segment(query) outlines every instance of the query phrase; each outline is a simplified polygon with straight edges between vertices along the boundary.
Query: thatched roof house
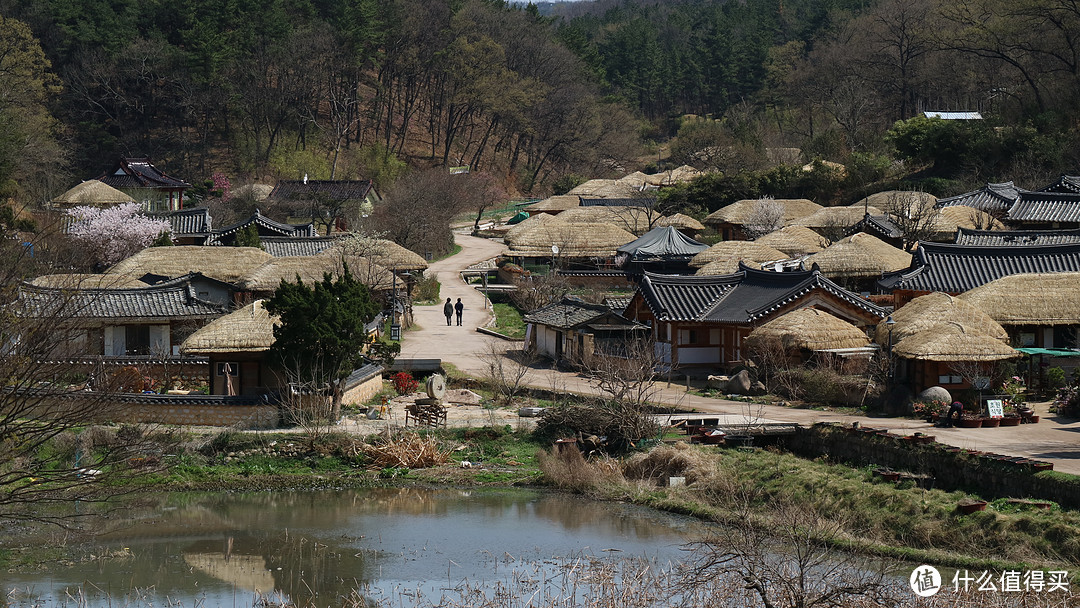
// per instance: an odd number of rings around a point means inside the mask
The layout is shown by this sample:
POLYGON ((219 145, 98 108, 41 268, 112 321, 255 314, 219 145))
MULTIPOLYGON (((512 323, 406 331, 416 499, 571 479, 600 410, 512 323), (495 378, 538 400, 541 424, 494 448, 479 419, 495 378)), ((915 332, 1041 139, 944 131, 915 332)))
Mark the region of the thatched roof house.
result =
POLYGON ((823 274, 831 278, 879 278, 883 273, 897 271, 908 267, 911 263, 911 254, 890 245, 871 235, 864 233, 857 233, 832 244, 822 251, 809 256, 805 261, 806 266, 817 265, 823 274))
POLYGON ((780 316, 754 329, 745 340, 747 349, 754 350, 771 342, 781 345, 785 350, 794 349, 813 351, 832 349, 862 348, 868 346, 870 342, 865 333, 853 325, 825 311, 808 307, 795 310, 780 316))
MULTIPOLYGON (((894 345, 906 338, 920 332, 931 330, 938 325, 948 322, 957 323, 977 333, 1005 342, 1009 339, 1005 330, 989 315, 980 308, 963 299, 940 292, 936 292, 915 298, 901 308, 895 310, 890 317, 894 323, 891 327, 891 338, 894 345)), ((876 325, 875 341, 885 347, 889 340, 890 327, 885 320, 876 325)))
MULTIPOLYGON (((736 266, 739 260, 750 260, 758 263, 783 259, 789 257, 781 251, 755 241, 723 241, 712 246, 698 254, 691 260, 690 265, 697 268, 701 268, 713 262, 734 262, 736 266)), ((700 272, 696 274, 704 274, 700 272)))
POLYGON ((823 208, 821 206, 807 199, 746 199, 735 202, 716 211, 707 216, 703 223, 712 227, 722 234, 725 240, 739 240, 747 238, 743 227, 756 220, 756 216, 763 202, 779 204, 784 210, 779 222, 782 226, 808 216, 823 208))
POLYGON ((369 260, 378 266, 396 273, 408 272, 421 273, 429 267, 427 263, 422 256, 392 241, 385 239, 375 239, 354 235, 342 237, 334 246, 325 249, 316 255, 337 257, 346 256, 357 256, 369 260))
MULTIPOLYGON (((855 224, 862 220, 864 216, 863 207, 828 207, 820 209, 805 217, 791 221, 788 225, 793 226, 801 226, 814 229, 846 228, 855 224)), ((881 211, 874 207, 869 207, 869 213, 873 215, 880 215, 881 211)))
MULTIPOLYGON (((949 321, 907 337, 893 347, 893 354, 902 358, 916 361, 939 362, 995 362, 1019 357, 1021 354, 1004 342, 958 323, 949 321)), ((962 384, 963 382, 951 382, 947 384, 962 384)))
POLYGON ((580 206, 580 196, 568 194, 566 195, 558 195, 552 196, 527 206, 522 209, 531 216, 542 213, 551 214, 556 214, 569 209, 575 208, 580 206))
POLYGON ((89 206, 110 206, 136 202, 131 196, 98 180, 86 180, 53 199, 52 204, 60 207, 89 206))
POLYGON ((961 294, 958 299, 977 307, 1009 330, 1014 342, 1026 346, 1049 348, 1074 347, 1076 331, 1080 328, 1080 272, 1046 274, 1020 274, 1003 277, 961 294))
POLYGON ((551 221, 532 223, 530 217, 530 226, 526 226, 526 221, 521 223, 522 230, 507 234, 506 239, 510 255, 528 258, 539 258, 550 259, 554 256, 566 259, 597 258, 612 258, 619 247, 635 240, 636 236, 616 225, 600 223, 568 223, 555 218, 551 221), (556 255, 552 250, 553 244, 559 249, 556 255))
POLYGON ((945 207, 940 209, 935 219, 935 229, 942 238, 948 237, 948 241, 952 241, 957 233, 961 228, 971 230, 977 229, 984 230, 1004 230, 1006 226, 985 211, 966 206, 957 205, 945 207))
POLYGON ((591 206, 571 209, 564 211, 557 218, 567 223, 578 223, 609 224, 620 227, 639 236, 643 234, 649 230, 649 212, 645 208, 628 206, 611 207, 591 206))
POLYGON ((888 212, 901 208, 905 208, 916 203, 921 207, 933 207, 939 199, 929 193, 917 191, 901 191, 891 190, 872 194, 851 204, 850 207, 854 208, 875 207, 888 212))
POLYGON ((804 226, 791 225, 757 238, 754 242, 771 247, 784 253, 791 258, 816 253, 825 249, 828 243, 826 239, 816 232, 804 226))
POLYGON ((234 312, 213 321, 190 335, 180 346, 181 354, 204 355, 215 353, 262 352, 269 350, 274 341, 273 328, 281 323, 279 317, 271 316, 263 306, 263 300, 258 300, 234 312))
POLYGON ((664 227, 671 226, 692 237, 694 233, 704 230, 705 226, 699 221, 689 216, 679 213, 670 216, 666 216, 658 219, 653 225, 657 227, 664 227))
POLYGON ((580 196, 602 198, 627 198, 632 197, 640 191, 640 188, 629 183, 608 179, 593 179, 585 182, 570 190, 567 194, 580 196))
POLYGON ((148 284, 135 278, 122 275, 104 274, 54 274, 40 276, 30 280, 29 284, 38 287, 69 290, 100 289, 132 289, 148 287, 148 284))
POLYGON ((240 290, 261 294, 269 295, 276 291, 282 280, 294 283, 298 276, 301 281, 309 285, 322 281, 325 273, 329 273, 334 279, 344 275, 344 268, 347 263, 351 275, 374 291, 387 291, 393 289, 394 277, 390 272, 370 260, 354 256, 315 255, 309 256, 277 257, 273 258, 254 270, 237 284, 240 290))
POLYGON ((647 184, 655 186, 667 186, 691 181, 704 174, 703 172, 688 165, 683 165, 669 171, 665 171, 647 176, 647 184))
POLYGON ((245 247, 198 246, 149 247, 148 248, 116 264, 106 272, 111 275, 124 275, 135 278, 140 278, 148 274, 160 277, 173 278, 195 273, 227 283, 234 284, 251 273, 255 269, 273 257, 261 249, 245 247))

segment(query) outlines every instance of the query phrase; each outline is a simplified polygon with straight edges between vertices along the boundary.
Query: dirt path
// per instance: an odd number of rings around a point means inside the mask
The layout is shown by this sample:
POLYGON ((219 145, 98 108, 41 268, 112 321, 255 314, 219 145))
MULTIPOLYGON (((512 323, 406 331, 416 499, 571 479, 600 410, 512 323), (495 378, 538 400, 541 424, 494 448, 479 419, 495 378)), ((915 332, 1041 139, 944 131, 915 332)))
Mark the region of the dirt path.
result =
MULTIPOLYGON (((786 422, 808 425, 818 422, 858 423, 866 427, 885 428, 908 433, 918 431, 935 435, 940 442, 965 448, 1041 459, 1053 462, 1056 470, 1080 475, 1080 422, 1048 415, 1048 404, 1036 404, 1036 412, 1043 418, 1039 424, 1006 428, 982 429, 934 428, 928 423, 907 419, 843 415, 832 412, 767 405, 752 405, 728 400, 703 397, 687 393, 684 387, 658 382, 656 400, 665 404, 704 413, 759 417, 764 421, 786 422)), ((460 297, 465 305, 464 325, 448 327, 442 313, 442 303, 432 306, 415 306, 414 313, 417 327, 405 332, 402 348, 402 358, 439 358, 454 365, 467 374, 483 377, 486 368, 482 356, 493 347, 502 351, 521 348, 521 343, 504 341, 479 333, 475 328, 485 326, 491 318, 483 294, 461 281, 460 272, 471 265, 497 256, 506 248, 500 243, 456 233, 455 240, 463 249, 458 254, 432 264, 426 274, 437 274, 442 287, 441 296, 456 301, 460 297)), ((596 390, 586 379, 576 374, 536 366, 530 373, 526 383, 534 387, 578 394, 595 394, 596 390)))

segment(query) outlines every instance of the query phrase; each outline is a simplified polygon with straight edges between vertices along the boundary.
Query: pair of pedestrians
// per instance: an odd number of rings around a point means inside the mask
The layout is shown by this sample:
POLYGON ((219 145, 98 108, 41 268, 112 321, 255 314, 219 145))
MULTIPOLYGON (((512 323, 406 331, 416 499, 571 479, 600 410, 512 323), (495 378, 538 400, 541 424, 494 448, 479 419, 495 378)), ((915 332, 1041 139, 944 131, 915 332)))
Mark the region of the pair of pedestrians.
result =
POLYGON ((447 322, 447 326, 451 326, 452 318, 456 311, 456 325, 461 327, 464 308, 461 298, 458 298, 456 304, 451 304, 451 298, 447 298, 443 307, 443 311, 447 322))

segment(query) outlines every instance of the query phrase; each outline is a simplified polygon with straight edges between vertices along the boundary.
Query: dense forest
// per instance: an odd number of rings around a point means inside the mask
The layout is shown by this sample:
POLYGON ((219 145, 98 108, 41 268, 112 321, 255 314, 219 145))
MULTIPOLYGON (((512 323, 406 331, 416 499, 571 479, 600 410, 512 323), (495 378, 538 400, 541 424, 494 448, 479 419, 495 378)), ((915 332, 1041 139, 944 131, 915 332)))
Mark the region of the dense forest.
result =
POLYGON ((148 156, 166 171, 196 183, 222 172, 236 183, 277 178, 372 178, 387 188, 403 169, 466 165, 496 175, 512 191, 543 195, 568 175, 592 177, 640 168, 650 159, 714 169, 746 186, 734 194, 783 193, 797 180, 778 166, 825 160, 848 167, 822 195, 842 199, 869 183, 904 179, 945 192, 990 180, 1014 179, 1028 188, 1057 173, 1077 172, 1080 75, 1080 8, 1068 0, 602 0, 556 5, 545 10, 493 0, 0 0, 0 195, 37 203, 101 171, 118 155, 148 156), (984 121, 957 122, 911 118, 925 110, 980 111, 984 121))

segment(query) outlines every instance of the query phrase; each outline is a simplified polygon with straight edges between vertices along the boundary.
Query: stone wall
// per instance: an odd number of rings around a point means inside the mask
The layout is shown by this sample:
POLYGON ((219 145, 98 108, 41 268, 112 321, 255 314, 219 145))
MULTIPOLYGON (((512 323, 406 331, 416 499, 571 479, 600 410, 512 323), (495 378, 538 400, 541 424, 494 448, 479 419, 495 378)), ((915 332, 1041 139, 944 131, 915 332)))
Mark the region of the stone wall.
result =
POLYGON ((342 404, 361 404, 369 400, 382 390, 383 386, 383 379, 381 374, 378 374, 365 381, 359 383, 351 387, 343 393, 342 404))
POLYGON ((162 424, 234 427, 247 429, 252 428, 276 428, 279 423, 279 414, 277 405, 230 405, 184 404, 158 404, 124 404, 120 409, 122 413, 119 419, 113 417, 113 422, 157 423, 162 424))
POLYGON ((857 429, 829 424, 819 424, 807 429, 800 429, 793 435, 783 438, 782 445, 790 451, 808 458, 826 457, 832 460, 861 466, 874 465, 931 477, 933 486, 938 489, 971 491, 985 498, 1031 498, 1054 501, 1066 508, 1080 508, 1080 477, 1051 472, 1049 463, 964 449, 931 442, 921 443, 916 439, 865 428, 857 429))

